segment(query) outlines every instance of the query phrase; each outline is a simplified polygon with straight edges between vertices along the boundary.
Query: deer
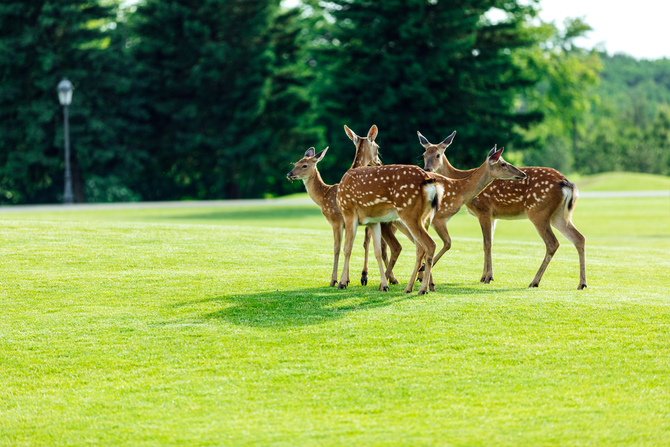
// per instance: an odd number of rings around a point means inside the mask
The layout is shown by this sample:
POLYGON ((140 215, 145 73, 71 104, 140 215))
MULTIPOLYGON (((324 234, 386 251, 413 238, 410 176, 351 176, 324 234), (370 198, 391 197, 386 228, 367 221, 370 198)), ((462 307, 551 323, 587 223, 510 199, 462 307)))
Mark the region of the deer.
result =
MULTIPOLYGON (((497 220, 502 219, 529 219, 546 245, 545 257, 529 287, 538 287, 546 268, 559 247, 559 243, 551 227, 557 228, 575 247, 578 253, 580 268, 580 277, 577 289, 581 290, 587 287, 585 264, 585 238, 572 223, 572 216, 579 193, 577 187, 558 171, 552 168, 536 167, 527 167, 519 169, 525 174, 525 179, 521 181, 496 180, 466 204, 467 211, 478 219, 483 236, 483 246, 485 257, 481 282, 488 284, 493 280, 492 255, 492 240, 497 220)), ((450 164, 445 154, 445 150, 451 143, 456 132, 454 131, 447 139, 436 145, 430 143, 421 133, 417 132, 421 144, 424 148, 424 170, 455 179, 464 179, 472 175, 475 170, 458 170, 450 164)), ((449 249, 446 244, 441 253, 449 249)))
MULTIPOLYGON (((345 221, 345 237, 344 252, 345 258, 338 289, 347 288, 349 273, 349 260, 356 231, 359 224, 372 227, 374 250, 381 276, 380 291, 389 291, 381 258, 381 223, 399 221, 411 235, 417 247, 416 260, 414 270, 404 293, 412 293, 421 261, 425 257, 425 277, 430 279, 436 245, 426 230, 426 222, 445 210, 450 210, 471 199, 496 178, 523 178, 525 174, 505 162, 499 163, 502 150, 495 148, 489 152, 486 162, 472 178, 459 180, 452 180, 438 174, 427 172, 417 166, 399 165, 365 167, 349 170, 342 179, 337 194, 337 202, 345 221)), ((423 281, 418 293, 422 295, 428 293, 429 281, 423 281)))
MULTIPOLYGON (((398 284, 399 282, 393 274, 392 270, 402 250, 402 247, 395 235, 396 228, 390 223, 384 223, 381 228, 382 240, 381 239, 382 259, 387 265, 386 276, 391 284, 398 284), (388 243, 390 249, 391 255, 390 259, 387 258, 386 247, 388 243)), ((380 166, 382 163, 378 156, 378 151, 379 147, 374 141, 378 133, 378 127, 373 125, 369 131, 367 137, 360 137, 346 125, 344 125, 345 132, 357 148, 357 155, 350 169, 368 165, 363 163, 363 159, 358 161, 358 153, 365 153, 364 149, 359 151, 359 147, 367 147, 370 145, 374 146, 377 156, 375 165, 380 166)), ((370 228, 366 227, 365 235, 363 244, 364 250, 364 264, 361 276, 361 285, 367 285, 368 281, 368 263, 369 245, 372 235, 370 228)))
MULTIPOLYGON (((488 154, 486 163, 477 168, 473 169, 470 176, 462 179, 451 179, 438 174, 443 186, 444 192, 441 200, 430 223, 433 227, 443 243, 443 247, 433 259, 432 268, 451 247, 451 240, 447 228, 447 223, 454 215, 458 213, 463 205, 469 202, 494 181, 501 179, 513 181, 523 180, 526 176, 521 170, 510 164, 502 158, 503 148, 498 149, 496 144, 488 154), (451 180, 445 183, 444 179, 451 180)), ((424 274, 424 278, 428 278, 428 286, 431 291, 435 291, 435 285, 432 276, 424 274)), ((420 272, 418 263, 411 280, 420 272)), ((455 134, 454 132, 446 141, 449 145, 455 134)))
MULTIPOLYGON (((337 282, 338 265, 344 221, 336 203, 336 195, 339 184, 327 185, 322 179, 316 164, 325 157, 328 147, 316 154, 315 148, 311 147, 305 152, 304 157, 295 163, 295 167, 287 174, 287 178, 292 181, 297 180, 302 180, 311 199, 321 208, 321 212, 333 229, 334 241, 334 256, 333 269, 331 277, 330 286, 335 286, 337 282)), ((378 132, 377 127, 373 125, 369 132, 367 137, 363 138, 356 136, 355 144, 357 149, 352 168, 369 164, 381 164, 378 155, 378 147, 374 142, 374 138, 378 132)), ((367 240, 364 244, 366 251, 364 272, 366 281, 363 285, 367 285, 367 240)), ((397 249, 395 244, 400 245, 394 237, 395 243, 390 245, 392 253, 397 249)), ((345 131, 353 133, 346 125, 345 131)))

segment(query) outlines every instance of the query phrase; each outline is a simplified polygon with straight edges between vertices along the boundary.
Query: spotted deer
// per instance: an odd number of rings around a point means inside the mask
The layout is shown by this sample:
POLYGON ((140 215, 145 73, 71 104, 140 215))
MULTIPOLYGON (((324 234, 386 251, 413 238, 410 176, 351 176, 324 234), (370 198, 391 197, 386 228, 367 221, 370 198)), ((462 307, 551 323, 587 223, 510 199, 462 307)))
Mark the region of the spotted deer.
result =
MULTIPOLYGON (((575 227, 571 220, 578 194, 578 188, 559 172, 551 168, 533 167, 520 168, 525 175, 524 181, 496 180, 466 205, 468 212, 478 218, 482 230, 485 259, 481 282, 488 283, 493 280, 492 257, 492 239, 496 221, 500 219, 521 219, 528 218, 533 224, 546 246, 545 258, 529 287, 537 287, 548 265, 559 246, 559 242, 551 229, 552 225, 574 244, 579 255, 580 271, 579 289, 587 288, 585 266, 585 238, 575 227)), ((417 132, 421 144, 424 148, 424 169, 429 172, 434 172, 450 178, 461 179, 471 176, 475 170, 458 170, 450 164, 444 152, 451 143, 456 131, 440 144, 433 145, 419 132, 417 132)), ((441 253, 449 249, 445 246, 441 253)))
MULTIPOLYGON (((310 197, 321 209, 322 213, 333 229, 334 241, 334 260, 330 286, 336 286, 338 266, 344 220, 337 206, 336 199, 338 184, 328 185, 323 181, 316 165, 324 158, 328 148, 316 153, 313 147, 307 150, 303 158, 296 163, 294 169, 287 174, 289 181, 302 180, 310 197)), ((371 127, 368 138, 357 137, 356 145, 357 149, 352 168, 369 164, 380 164, 377 145, 373 143, 377 130, 376 126, 371 127)), ((345 125, 345 130, 349 129, 345 125)))
MULTIPOLYGON (((395 235, 395 228, 392 223, 382 223, 381 228, 382 241, 381 239, 382 259, 387 265, 386 276, 391 284, 398 284, 398 281, 393 274, 392 269, 400 254, 402 247, 395 235), (386 249, 387 243, 391 253, 390 259, 387 258, 386 249)), ((376 155, 378 151, 379 146, 374 142, 378 133, 377 127, 374 124, 369 131, 367 137, 360 137, 352 130, 348 126, 344 125, 345 132, 357 148, 357 154, 366 152, 358 149, 362 147, 368 147, 365 145, 374 145, 376 155)), ((369 242, 372 236, 371 228, 366 227, 364 241, 363 245, 364 249, 364 264, 361 276, 361 285, 367 285, 368 281, 369 242)), ((362 163, 364 159, 357 162, 358 154, 350 169, 367 165, 362 163)), ((381 160, 377 157, 375 165, 381 165, 381 160)))
MULTIPOLYGON (((426 230, 425 223, 439 213, 441 209, 450 209, 474 197, 496 178, 522 178, 524 174, 509 164, 498 163, 503 149, 491 151, 479 172, 470 179, 460 180, 452 180, 437 174, 429 173, 415 166, 396 165, 358 168, 349 171, 344 175, 337 193, 337 202, 345 221, 345 243, 344 248, 345 260, 338 288, 346 288, 349 273, 348 266, 354 237, 359 224, 370 226, 373 230, 373 241, 381 277, 380 290, 384 291, 389 290, 382 264, 380 246, 381 223, 399 220, 410 233, 417 246, 417 254, 414 271, 405 290, 406 294, 412 292, 421 261, 425 257, 425 277, 430 279, 436 245, 426 230)), ((424 281, 419 290, 419 294, 427 294, 430 281, 424 281)))
MULTIPOLYGON (((434 214, 431 224, 443 243, 443 247, 433 259, 433 268, 442 256, 451 247, 451 240, 447 230, 447 223, 461 208, 465 204, 469 202, 494 181, 501 179, 511 180, 512 184, 514 180, 523 180, 526 176, 522 171, 505 161, 502 157, 503 149, 495 146, 490 151, 484 164, 477 168, 472 170, 470 176, 460 179, 451 179, 438 174, 432 174, 438 178, 443 190, 442 197, 434 214)), ((425 271, 424 278, 429 278, 428 285, 431 291, 435 290, 432 276, 425 271)), ((419 264, 417 264, 411 280, 412 282, 419 271, 419 264)), ((450 144, 451 140, 447 138, 446 145, 450 144)), ((449 137, 453 140, 454 134, 449 137)))

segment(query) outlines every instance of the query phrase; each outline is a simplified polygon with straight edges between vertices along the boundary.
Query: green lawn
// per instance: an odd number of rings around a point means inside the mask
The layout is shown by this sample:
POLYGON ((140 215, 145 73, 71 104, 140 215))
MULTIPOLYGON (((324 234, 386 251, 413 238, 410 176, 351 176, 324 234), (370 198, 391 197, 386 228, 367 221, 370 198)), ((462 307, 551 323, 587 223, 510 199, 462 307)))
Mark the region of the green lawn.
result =
POLYGON ((582 177, 576 176, 575 179, 580 191, 626 191, 649 190, 670 190, 670 177, 643 173, 617 172, 610 172, 596 175, 582 177))
MULTIPOLYGON (((544 247, 529 221, 498 222, 494 244, 494 284, 479 284, 483 257, 477 220, 461 212, 449 223, 454 246, 435 269, 437 292, 423 296, 402 294, 403 283, 387 293, 377 292, 378 278, 373 267, 369 287, 353 284, 344 292, 327 287, 332 261, 332 233, 316 207, 199 208, 2 213, 0 231, 3 272, 0 282, 0 302, 4 310, 0 325, 0 445, 286 445, 483 445, 529 446, 542 445, 667 445, 670 435, 670 200, 664 198, 579 200, 573 221, 587 239, 587 290, 577 292, 578 262, 575 248, 560 235, 561 246, 538 289, 526 289, 542 259, 544 247)), ((413 264, 414 248, 403 238, 404 251, 395 274, 405 282, 413 264)), ((360 271, 362 250, 359 235, 353 256, 353 279, 360 271)))

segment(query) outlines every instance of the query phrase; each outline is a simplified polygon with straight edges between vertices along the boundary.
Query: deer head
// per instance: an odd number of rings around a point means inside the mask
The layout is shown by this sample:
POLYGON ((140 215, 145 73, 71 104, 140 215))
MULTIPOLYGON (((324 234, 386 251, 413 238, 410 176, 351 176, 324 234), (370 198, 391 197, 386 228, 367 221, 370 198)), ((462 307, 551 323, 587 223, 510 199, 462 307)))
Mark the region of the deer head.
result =
POLYGON ((424 147, 425 151, 423 155, 424 159, 424 170, 428 172, 435 172, 439 167, 442 162, 442 157, 446 149, 452 142, 457 131, 453 131, 445 140, 438 144, 434 145, 429 142, 421 133, 417 131, 418 136, 421 144, 424 147))
POLYGON ((361 137, 355 134, 356 133, 344 124, 344 131, 356 146, 356 155, 351 169, 370 165, 381 166, 381 161, 378 154, 379 146, 374 141, 378 134, 378 129, 376 125, 372 125, 366 137, 361 137))
POLYGON ((490 177, 503 180, 522 180, 526 178, 526 174, 514 166, 504 160, 501 155, 504 150, 504 148, 497 149, 497 145, 494 146, 489 153, 487 159, 487 171, 490 177))
POLYGON ((328 147, 316 154, 314 147, 310 147, 306 152, 302 159, 295 163, 295 167, 287 174, 287 178, 292 181, 297 180, 308 180, 315 172, 317 163, 323 159, 328 149, 328 147))

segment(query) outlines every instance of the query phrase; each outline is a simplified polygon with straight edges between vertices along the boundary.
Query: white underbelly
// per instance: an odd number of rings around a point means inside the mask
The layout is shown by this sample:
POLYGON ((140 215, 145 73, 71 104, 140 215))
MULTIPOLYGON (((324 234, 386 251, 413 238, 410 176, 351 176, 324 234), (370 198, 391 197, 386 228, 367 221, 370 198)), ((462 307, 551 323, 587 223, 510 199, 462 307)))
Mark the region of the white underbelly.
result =
POLYGON ((360 224, 363 225, 385 222, 390 222, 395 221, 399 219, 396 209, 391 209, 385 214, 380 216, 372 217, 366 217, 360 220, 360 224))
POLYGON ((527 215, 526 215, 525 211, 521 213, 514 215, 506 215, 494 216, 494 219, 507 220, 520 220, 527 219, 527 215))

